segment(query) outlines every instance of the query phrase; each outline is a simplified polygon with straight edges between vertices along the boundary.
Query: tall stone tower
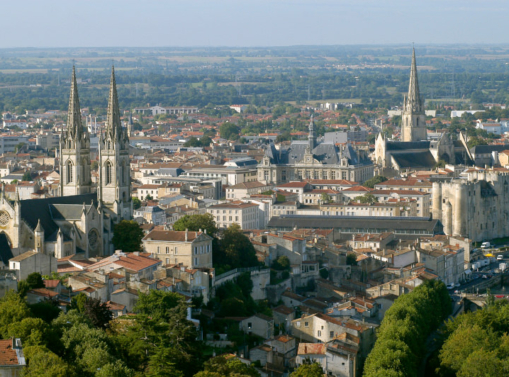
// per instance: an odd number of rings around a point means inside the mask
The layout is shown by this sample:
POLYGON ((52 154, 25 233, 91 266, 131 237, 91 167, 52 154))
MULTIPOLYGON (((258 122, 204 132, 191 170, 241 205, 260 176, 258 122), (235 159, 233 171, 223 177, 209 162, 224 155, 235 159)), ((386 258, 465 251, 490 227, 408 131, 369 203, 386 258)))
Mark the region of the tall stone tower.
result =
POLYGON ((316 146, 316 137, 314 127, 314 122, 313 115, 311 115, 311 117, 309 127, 308 143, 310 151, 311 153, 316 146))
POLYGON ((413 49, 408 95, 404 98, 404 102, 402 116, 402 141, 409 142, 427 140, 426 123, 426 118, 424 109, 424 105, 420 97, 418 82, 415 49, 413 49))
POLYGON ((65 196, 85 194, 91 192, 90 149, 90 138, 87 130, 83 130, 80 108, 75 70, 73 66, 67 123, 67 129, 61 133, 59 149, 60 153, 60 195, 65 196))
POLYGON ((99 177, 98 198, 103 204, 117 215, 117 220, 127 219, 131 219, 132 215, 132 210, 129 155, 129 141, 126 129, 122 127, 115 79, 114 68, 112 69, 107 118, 105 133, 99 135, 99 156, 100 164, 99 177))

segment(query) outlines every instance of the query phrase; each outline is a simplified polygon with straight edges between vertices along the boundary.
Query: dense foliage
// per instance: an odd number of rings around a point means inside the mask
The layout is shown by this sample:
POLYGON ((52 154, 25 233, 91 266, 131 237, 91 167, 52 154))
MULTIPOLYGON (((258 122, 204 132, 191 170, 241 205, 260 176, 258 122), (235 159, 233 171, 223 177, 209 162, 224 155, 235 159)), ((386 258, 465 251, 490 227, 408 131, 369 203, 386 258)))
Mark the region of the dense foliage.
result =
POLYGON ((132 252, 141 250, 141 242, 144 235, 143 231, 137 222, 133 220, 123 220, 114 225, 114 234, 112 240, 116 250, 121 250, 124 252, 132 252))
POLYGON ((438 353, 438 364, 437 375, 446 377, 451 376, 504 376, 509 374, 509 302, 504 300, 493 303, 488 300, 488 305, 481 310, 460 315, 453 320, 448 321, 442 332, 442 338, 443 344, 438 353))
POLYGON ((364 377, 392 376, 396 377, 417 376, 422 359, 426 352, 426 342, 428 337, 447 317, 452 310, 451 300, 444 283, 437 281, 429 281, 414 289, 411 293, 400 296, 386 312, 378 333, 378 337, 374 347, 366 360, 364 371, 364 377))

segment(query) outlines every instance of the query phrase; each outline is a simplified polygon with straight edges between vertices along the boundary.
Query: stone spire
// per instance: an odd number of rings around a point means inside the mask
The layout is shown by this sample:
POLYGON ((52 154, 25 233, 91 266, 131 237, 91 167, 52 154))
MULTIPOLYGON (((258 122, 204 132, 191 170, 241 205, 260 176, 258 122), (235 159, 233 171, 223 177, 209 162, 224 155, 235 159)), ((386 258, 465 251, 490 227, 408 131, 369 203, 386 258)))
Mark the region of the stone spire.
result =
POLYGON ((405 103, 405 108, 407 111, 411 110, 415 112, 419 112, 422 111, 422 104, 419 90, 417 72, 416 57, 415 52, 415 48, 413 48, 413 52, 412 59, 410 77, 408 94, 405 103))
POLYGON ((43 232, 43 229, 41 223, 39 218, 37 226, 35 230, 35 232, 43 232))
POLYGON ((122 127, 120 119, 120 114, 116 84, 114 69, 114 66, 112 68, 109 97, 108 109, 106 127, 106 133, 109 134, 112 139, 120 139, 122 132, 122 127))
POLYGON ((68 135, 76 139, 76 140, 80 140, 83 132, 79 100, 75 68, 73 65, 69 103, 67 125, 67 131, 68 135))
POLYGON ((314 126, 313 113, 311 116, 309 127, 309 134, 308 138, 310 151, 311 153, 316 146, 316 138, 314 130, 314 126))

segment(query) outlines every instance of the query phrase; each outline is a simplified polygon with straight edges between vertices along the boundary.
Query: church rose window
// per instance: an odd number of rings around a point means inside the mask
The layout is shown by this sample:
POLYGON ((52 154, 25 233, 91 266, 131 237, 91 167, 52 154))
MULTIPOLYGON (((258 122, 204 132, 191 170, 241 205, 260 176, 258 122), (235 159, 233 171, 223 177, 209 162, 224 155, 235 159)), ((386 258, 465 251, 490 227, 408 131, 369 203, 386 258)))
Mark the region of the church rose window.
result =
POLYGON ((10 219, 10 217, 5 211, 1 211, 0 214, 0 225, 3 226, 7 225, 10 219))

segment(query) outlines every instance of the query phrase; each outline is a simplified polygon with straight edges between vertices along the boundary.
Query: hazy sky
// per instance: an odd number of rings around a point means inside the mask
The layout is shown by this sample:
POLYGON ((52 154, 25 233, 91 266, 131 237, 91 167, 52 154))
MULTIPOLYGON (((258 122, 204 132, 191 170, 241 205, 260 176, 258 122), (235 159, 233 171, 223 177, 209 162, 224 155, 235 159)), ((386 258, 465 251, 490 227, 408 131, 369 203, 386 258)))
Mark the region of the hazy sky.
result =
POLYGON ((2 10, 2 36, 0 40, 0 48, 11 47, 74 47, 145 46, 264 46, 342 44, 447 43, 509 43, 509 1, 505 0, 238 0, 13 0, 1 0, 2 10))

